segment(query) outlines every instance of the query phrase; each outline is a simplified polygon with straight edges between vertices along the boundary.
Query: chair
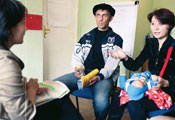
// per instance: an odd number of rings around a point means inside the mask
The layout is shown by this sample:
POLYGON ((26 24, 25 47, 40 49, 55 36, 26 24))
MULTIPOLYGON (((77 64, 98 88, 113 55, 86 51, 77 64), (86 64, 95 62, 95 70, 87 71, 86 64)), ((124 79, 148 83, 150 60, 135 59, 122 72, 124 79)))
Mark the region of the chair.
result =
POLYGON ((78 97, 82 98, 91 99, 92 99, 92 95, 91 90, 89 87, 86 87, 81 90, 76 90, 70 93, 72 94, 72 95, 76 97, 76 102, 78 112, 79 110, 79 106, 78 97))
POLYGON ((148 116, 149 118, 154 117, 159 115, 163 115, 168 112, 175 110, 175 105, 171 106, 167 111, 166 109, 153 111, 148 113, 148 116))
MULTIPOLYGON (((78 97, 83 98, 90 99, 94 98, 92 96, 91 89, 88 87, 86 87, 81 90, 76 90, 72 92, 71 91, 71 95, 72 95, 76 97, 76 103, 77 109, 79 112, 79 106, 78 97)), ((114 85, 115 87, 113 88, 115 88, 112 92, 111 97, 112 95, 115 89, 116 90, 120 90, 120 88, 115 86, 117 85, 115 83, 114 85)), ((128 113, 128 111, 126 111, 122 114, 124 114, 128 113)), ((115 117, 117 116, 112 116, 115 117)))
MULTIPOLYGON (((71 95, 75 96, 76 98, 76 103, 77 109, 79 112, 79 106, 78 97, 83 98, 90 99, 94 98, 92 96, 91 89, 88 87, 86 87, 81 90, 76 90, 72 92, 71 91, 71 95)), ((119 75, 115 75, 117 76, 113 79, 114 84, 114 88, 116 88, 117 84, 118 78, 119 75)), ((115 89, 112 91, 112 95, 113 93, 115 89)))

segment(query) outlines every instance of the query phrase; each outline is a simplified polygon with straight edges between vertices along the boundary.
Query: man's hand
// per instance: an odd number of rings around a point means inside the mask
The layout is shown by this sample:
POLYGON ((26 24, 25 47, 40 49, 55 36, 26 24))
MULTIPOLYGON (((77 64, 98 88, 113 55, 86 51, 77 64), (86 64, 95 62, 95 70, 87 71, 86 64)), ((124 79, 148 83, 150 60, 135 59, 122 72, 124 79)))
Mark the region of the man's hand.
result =
POLYGON ((89 82, 89 86, 90 86, 99 81, 100 79, 100 77, 98 76, 94 76, 89 82))
POLYGON ((74 73, 74 74, 77 78, 81 78, 82 77, 85 70, 85 69, 82 65, 81 68, 76 67, 74 73), (81 72, 80 73, 80 71, 81 71, 81 72))

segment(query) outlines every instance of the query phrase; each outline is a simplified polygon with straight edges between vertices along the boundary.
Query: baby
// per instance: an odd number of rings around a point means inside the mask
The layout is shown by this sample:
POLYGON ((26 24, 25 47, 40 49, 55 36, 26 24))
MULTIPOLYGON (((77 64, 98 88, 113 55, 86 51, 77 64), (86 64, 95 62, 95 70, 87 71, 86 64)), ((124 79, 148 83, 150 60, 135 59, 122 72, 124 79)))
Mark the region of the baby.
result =
POLYGON ((154 83, 157 81, 158 81, 158 77, 155 75, 150 75, 152 74, 148 71, 144 71, 146 72, 141 72, 133 73, 129 79, 127 81, 126 75, 121 75, 119 78, 119 83, 122 90, 121 89, 120 98, 120 105, 122 105, 132 100, 136 101, 141 99, 145 96, 149 96, 149 99, 152 99, 155 103, 160 109, 165 109, 169 108, 172 104, 172 101, 170 96, 162 91, 161 89, 159 90, 153 90, 152 87, 158 85, 154 83), (160 103, 160 100, 161 98, 163 103, 160 103))
POLYGON ((148 71, 143 72, 133 73, 129 79, 127 80, 125 75, 121 75, 119 79, 119 82, 121 89, 126 90, 128 97, 132 100, 141 100, 139 99, 143 98, 144 94, 147 90, 153 88, 151 87, 156 86, 155 81, 158 81, 157 76, 153 75, 150 75, 152 74, 148 71))

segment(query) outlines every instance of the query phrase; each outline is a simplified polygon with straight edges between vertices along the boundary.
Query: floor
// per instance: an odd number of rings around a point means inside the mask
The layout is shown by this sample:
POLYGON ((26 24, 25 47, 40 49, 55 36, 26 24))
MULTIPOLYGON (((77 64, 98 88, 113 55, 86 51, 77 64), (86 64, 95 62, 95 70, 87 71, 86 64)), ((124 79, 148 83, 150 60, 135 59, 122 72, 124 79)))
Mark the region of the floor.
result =
MULTIPOLYGON (((85 120, 95 120, 93 109, 92 104, 92 100, 85 99, 81 98, 79 98, 79 104, 80 112, 84 119, 85 120)), ((129 115, 128 113, 124 115, 122 119, 123 120, 130 120, 129 115)), ((75 96, 74 98, 74 96, 70 96, 71 99, 75 106, 76 106, 75 96)))

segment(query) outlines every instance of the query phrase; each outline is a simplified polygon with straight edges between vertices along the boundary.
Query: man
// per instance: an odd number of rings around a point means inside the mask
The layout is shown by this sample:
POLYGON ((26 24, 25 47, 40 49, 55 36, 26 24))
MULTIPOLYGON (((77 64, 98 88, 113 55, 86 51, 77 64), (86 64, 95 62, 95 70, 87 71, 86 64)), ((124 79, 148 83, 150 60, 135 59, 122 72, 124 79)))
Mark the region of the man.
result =
POLYGON ((112 31, 112 30, 109 26, 109 24, 112 20, 114 16, 115 12, 114 8, 111 6, 107 4, 97 4, 99 5, 95 5, 93 9, 93 13, 95 17, 97 25, 97 27, 93 29, 82 37, 78 43, 76 44, 72 59, 72 64, 74 72, 62 76, 54 80, 58 80, 66 84, 71 91, 78 89, 77 84, 77 80, 81 79, 81 75, 78 69, 79 65, 82 72, 83 70, 85 74, 89 73, 91 71, 96 68, 100 71, 99 74, 91 79, 90 82, 89 86, 91 89, 93 97, 93 104, 96 120, 105 120, 106 117, 108 112, 109 104, 109 100, 110 94, 119 71, 119 67, 118 65, 120 60, 119 59, 115 59, 109 56, 109 52, 113 50, 115 45, 122 47, 122 45, 123 41, 121 37, 112 31))

